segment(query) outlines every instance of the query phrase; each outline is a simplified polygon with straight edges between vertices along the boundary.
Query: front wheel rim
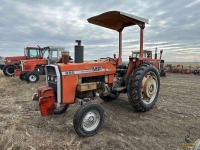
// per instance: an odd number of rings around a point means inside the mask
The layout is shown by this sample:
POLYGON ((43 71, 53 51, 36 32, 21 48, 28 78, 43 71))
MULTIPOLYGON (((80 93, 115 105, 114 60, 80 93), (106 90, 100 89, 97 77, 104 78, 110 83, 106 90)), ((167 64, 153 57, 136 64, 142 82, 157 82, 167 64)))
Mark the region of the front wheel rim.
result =
POLYGON ((99 126, 100 122, 100 116, 99 112, 95 110, 90 110, 92 111, 87 112, 83 118, 82 126, 84 130, 89 132, 94 130, 99 126))
POLYGON ((36 75, 30 75, 29 78, 30 81, 32 82, 36 81, 37 78, 36 75))
POLYGON ((154 100, 157 94, 158 88, 158 79, 155 73, 151 71, 147 72, 149 73, 146 73, 144 77, 143 77, 141 90, 142 100, 145 104, 151 104, 154 100))

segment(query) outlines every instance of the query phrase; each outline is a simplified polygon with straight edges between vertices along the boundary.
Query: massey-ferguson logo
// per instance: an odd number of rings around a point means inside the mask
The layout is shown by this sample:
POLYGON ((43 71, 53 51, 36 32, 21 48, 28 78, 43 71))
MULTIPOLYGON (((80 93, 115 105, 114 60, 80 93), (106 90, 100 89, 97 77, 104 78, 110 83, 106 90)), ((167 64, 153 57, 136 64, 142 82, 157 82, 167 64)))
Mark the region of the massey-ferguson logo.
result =
POLYGON ((88 69, 84 70, 73 70, 61 72, 63 73, 61 74, 67 76, 70 75, 83 74, 97 72, 102 72, 106 70, 106 71, 110 71, 112 69, 103 69, 102 66, 93 66, 91 69, 87 70, 88 69))
POLYGON ((92 71, 98 71, 102 70, 102 67, 100 66, 93 66, 92 69, 92 71))

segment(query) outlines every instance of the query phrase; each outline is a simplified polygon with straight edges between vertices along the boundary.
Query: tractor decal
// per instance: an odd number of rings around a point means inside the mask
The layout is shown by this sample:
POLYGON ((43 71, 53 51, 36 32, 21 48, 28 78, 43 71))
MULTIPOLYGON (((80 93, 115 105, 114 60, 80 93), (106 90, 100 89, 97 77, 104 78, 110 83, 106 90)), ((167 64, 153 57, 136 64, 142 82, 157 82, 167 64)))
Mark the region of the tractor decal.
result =
POLYGON ((111 71, 111 69, 104 69, 100 66, 95 66, 93 67, 89 70, 90 69, 86 70, 71 70, 62 72, 62 75, 66 76, 69 75, 85 74, 94 72, 98 72, 111 71))
POLYGON ((102 67, 100 66, 93 66, 92 69, 94 71, 98 71, 102 70, 102 67))

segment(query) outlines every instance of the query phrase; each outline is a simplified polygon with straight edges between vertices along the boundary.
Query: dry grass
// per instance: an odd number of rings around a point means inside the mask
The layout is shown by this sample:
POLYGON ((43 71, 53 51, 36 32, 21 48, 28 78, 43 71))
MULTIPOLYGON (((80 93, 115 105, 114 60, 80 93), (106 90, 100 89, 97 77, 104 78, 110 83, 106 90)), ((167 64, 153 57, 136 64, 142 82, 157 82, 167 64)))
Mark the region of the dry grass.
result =
POLYGON ((168 74, 166 78, 161 78, 161 90, 156 107, 147 113, 135 113, 127 101, 127 95, 121 95, 118 100, 110 103, 107 103, 100 100, 95 101, 104 108, 106 118, 102 129, 97 135, 87 138, 81 138, 77 136, 73 128, 73 116, 79 105, 75 104, 71 105, 65 114, 57 116, 41 117, 40 113, 33 110, 33 105, 31 101, 32 94, 36 91, 37 88, 45 84, 44 76, 42 76, 40 82, 36 84, 28 84, 24 81, 20 81, 17 76, 9 78, 0 73, 0 95, 1 99, 0 104, 0 149, 13 150, 41 150, 57 149, 61 150, 70 149, 81 149, 85 150, 90 149, 130 149, 134 150, 159 149, 181 149, 180 146, 184 142, 184 138, 187 134, 187 130, 190 130, 192 138, 195 140, 200 137, 200 121, 199 96, 200 88, 197 84, 199 81, 199 76, 178 74, 168 74))

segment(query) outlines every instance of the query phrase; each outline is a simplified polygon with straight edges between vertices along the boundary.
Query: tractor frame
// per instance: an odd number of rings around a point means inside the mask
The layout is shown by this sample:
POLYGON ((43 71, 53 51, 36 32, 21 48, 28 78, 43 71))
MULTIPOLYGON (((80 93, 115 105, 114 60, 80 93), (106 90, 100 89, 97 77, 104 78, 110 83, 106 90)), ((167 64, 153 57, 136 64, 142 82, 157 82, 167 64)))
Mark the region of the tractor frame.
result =
MULTIPOLYGON (((79 101, 81 105, 76 112, 73 120, 74 128, 77 134, 84 137, 91 136, 97 133, 102 126, 104 118, 104 112, 101 106, 92 102, 91 100, 96 98, 96 96, 100 97, 102 100, 107 102, 115 100, 122 93, 127 93, 130 105, 137 111, 146 112, 153 108, 157 100, 160 88, 160 79, 158 69, 150 62, 154 61, 159 64, 161 62, 150 57, 144 57, 143 43, 145 23, 149 23, 147 19, 118 11, 111 11, 89 18, 87 22, 117 31, 119 34, 119 50, 117 58, 106 57, 98 60, 88 61, 76 61, 72 62, 68 61, 69 54, 63 55, 62 57, 65 62, 46 66, 46 77, 47 85, 42 87, 38 88, 37 93, 33 94, 33 101, 39 105, 40 111, 42 116, 46 116, 54 114, 60 114, 66 111, 69 105, 79 101), (140 27, 140 57, 129 57, 129 61, 128 66, 122 63, 122 32, 125 27, 133 26, 134 24, 140 27)), ((75 47, 75 50, 82 52, 83 48, 80 41, 75 47)))

